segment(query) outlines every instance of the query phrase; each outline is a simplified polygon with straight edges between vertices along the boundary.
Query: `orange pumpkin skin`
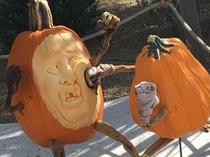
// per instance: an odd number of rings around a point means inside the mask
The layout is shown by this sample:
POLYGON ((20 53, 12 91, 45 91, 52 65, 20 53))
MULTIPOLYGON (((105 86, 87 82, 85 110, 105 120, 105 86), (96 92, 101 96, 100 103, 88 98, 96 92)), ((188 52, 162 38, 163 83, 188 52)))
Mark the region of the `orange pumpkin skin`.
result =
POLYGON ((171 50, 171 54, 166 53, 162 53, 159 59, 154 59, 153 56, 148 57, 145 53, 149 52, 148 51, 148 46, 145 46, 137 57, 135 65, 135 75, 132 83, 131 90, 129 95, 130 109, 132 117, 136 124, 141 126, 140 121, 140 117, 138 112, 137 101, 138 101, 135 92, 134 86, 138 84, 143 81, 151 82, 156 84, 157 88, 157 92, 160 97, 160 102, 153 110, 153 112, 150 116, 150 118, 157 114, 163 106, 169 111, 165 118, 148 130, 157 134, 163 138, 178 138, 183 136, 187 134, 201 129, 206 123, 210 115, 210 90, 209 75, 205 68, 196 60, 186 47, 179 39, 175 38, 168 38, 167 41, 174 43, 174 46, 167 49, 171 50))
POLYGON ((34 31, 36 32, 27 31, 20 33, 15 40, 11 49, 7 67, 11 66, 13 64, 19 65, 22 71, 24 76, 24 80, 18 90, 18 92, 13 95, 12 100, 12 105, 21 102, 24 104, 24 108, 21 113, 17 111, 15 114, 17 120, 21 128, 32 141, 37 144, 44 147, 49 147, 50 140, 55 139, 59 140, 63 145, 67 144, 80 143, 88 140, 92 138, 96 133, 94 127, 97 120, 101 120, 103 116, 103 99, 102 90, 100 86, 99 87, 98 93, 100 97, 100 106, 97 117, 91 125, 84 127, 75 130, 63 127, 49 112, 45 104, 40 95, 39 89, 34 81, 34 76, 32 68, 32 60, 34 51, 39 44, 48 36, 51 34, 67 33, 74 37, 80 44, 84 50, 88 58, 90 58, 89 52, 84 44, 76 33, 70 29, 64 26, 57 26, 51 29, 45 29, 41 31, 34 31))

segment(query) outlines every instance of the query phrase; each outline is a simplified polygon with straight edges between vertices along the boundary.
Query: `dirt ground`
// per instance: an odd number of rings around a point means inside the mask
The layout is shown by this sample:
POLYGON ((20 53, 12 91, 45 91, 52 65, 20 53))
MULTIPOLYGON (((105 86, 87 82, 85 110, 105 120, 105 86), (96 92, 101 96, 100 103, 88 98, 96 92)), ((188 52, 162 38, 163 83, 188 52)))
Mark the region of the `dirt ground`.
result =
MULTIPOLYGON (((172 37, 177 36, 177 29, 175 25, 176 20, 175 16, 171 14, 170 10, 160 7, 147 12, 131 20, 120 26, 113 36, 112 40, 110 42, 110 46, 108 50, 99 63, 107 63, 117 65, 123 64, 126 65, 134 65, 136 58, 143 47, 146 43, 147 38, 150 34, 154 34, 163 37, 172 37)), ((134 75, 134 73, 120 73, 108 76, 102 79, 102 85, 104 97, 104 100, 107 101, 113 100, 124 96, 128 96, 134 75)), ((118 16, 121 20, 121 21, 138 12, 148 5, 148 3, 141 4, 141 0, 97 0, 97 8, 102 14, 104 11, 108 11, 118 16)), ((102 35, 96 37, 89 40, 85 41, 85 43, 91 55, 92 55, 98 51, 100 44, 104 36, 102 35)), ((2 112, 3 108, 3 104, 0 109, 0 123, 17 122, 12 114, 6 114, 2 112)), ((201 23, 202 31, 207 31, 202 33, 206 35, 206 39, 210 38, 210 34, 205 26, 206 22, 200 21, 201 23)), ((95 30, 96 32, 101 29, 96 26, 95 30)), ((208 6, 202 9, 204 10, 208 10, 208 6)), ((207 16, 202 16, 205 18, 207 16)), ((98 19, 101 17, 97 17, 98 19)))

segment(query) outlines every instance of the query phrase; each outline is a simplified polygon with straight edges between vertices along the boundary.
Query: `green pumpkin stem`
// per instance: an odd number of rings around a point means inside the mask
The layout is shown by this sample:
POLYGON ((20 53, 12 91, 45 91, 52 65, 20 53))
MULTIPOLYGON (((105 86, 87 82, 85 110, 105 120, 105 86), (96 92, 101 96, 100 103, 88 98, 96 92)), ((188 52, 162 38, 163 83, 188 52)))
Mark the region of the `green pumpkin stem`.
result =
POLYGON ((162 52, 166 53, 171 54, 171 51, 166 48, 168 47, 172 47, 175 45, 172 43, 162 39, 155 35, 151 35, 149 36, 147 41, 149 45, 148 52, 148 57, 149 57, 153 54, 154 54, 154 58, 157 59, 159 59, 161 54, 161 52, 162 52))
POLYGON ((41 30, 51 28, 55 27, 53 25, 53 21, 51 11, 49 6, 47 0, 29 0, 28 6, 29 8, 29 30, 32 31, 41 30))

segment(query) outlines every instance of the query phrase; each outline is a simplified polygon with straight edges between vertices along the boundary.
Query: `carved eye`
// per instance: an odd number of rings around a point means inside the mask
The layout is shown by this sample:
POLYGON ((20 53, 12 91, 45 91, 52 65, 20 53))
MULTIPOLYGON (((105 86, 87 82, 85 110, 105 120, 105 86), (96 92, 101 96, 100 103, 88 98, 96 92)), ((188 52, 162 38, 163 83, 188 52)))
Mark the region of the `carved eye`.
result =
POLYGON ((69 62, 69 64, 72 69, 80 62, 80 58, 78 56, 74 56, 76 57, 71 58, 69 62))
POLYGON ((48 73, 55 75, 60 73, 60 65, 58 63, 54 63, 52 64, 51 64, 49 68, 47 70, 48 73))

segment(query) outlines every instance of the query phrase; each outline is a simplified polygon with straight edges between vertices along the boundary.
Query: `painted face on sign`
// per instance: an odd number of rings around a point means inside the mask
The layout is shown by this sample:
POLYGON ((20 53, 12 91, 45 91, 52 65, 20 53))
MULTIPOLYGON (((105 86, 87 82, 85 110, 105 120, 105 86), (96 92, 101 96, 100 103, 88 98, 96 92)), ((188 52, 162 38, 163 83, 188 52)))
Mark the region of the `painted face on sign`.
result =
POLYGON ((76 130, 82 127, 88 126, 94 122, 97 117, 99 111, 100 103, 100 98, 96 95, 94 91, 87 87, 84 76, 85 69, 91 66, 89 61, 81 44, 73 37, 67 33, 60 33, 62 34, 49 35, 35 50, 32 62, 33 69, 34 75, 34 79, 40 91, 41 96, 52 116, 60 122, 64 127, 69 128, 76 130))

